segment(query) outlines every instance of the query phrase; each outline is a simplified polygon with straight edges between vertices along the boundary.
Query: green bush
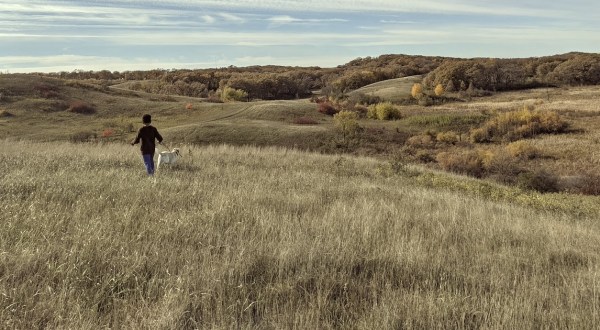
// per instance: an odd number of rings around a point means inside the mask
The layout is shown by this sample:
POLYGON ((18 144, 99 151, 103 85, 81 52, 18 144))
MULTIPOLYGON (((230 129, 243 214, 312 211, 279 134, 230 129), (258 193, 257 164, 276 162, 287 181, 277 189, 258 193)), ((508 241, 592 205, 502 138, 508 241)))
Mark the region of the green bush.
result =
POLYGON ((345 147, 349 147, 351 143, 355 141, 360 130, 361 129, 358 122, 358 113, 351 111, 341 111, 333 116, 334 124, 337 130, 341 133, 342 143, 345 147))
POLYGON ((248 101, 248 93, 245 91, 240 89, 236 89, 229 87, 225 87, 221 92, 221 98, 223 102, 229 102, 236 101, 241 102, 248 101))
POLYGON ((379 104, 369 106, 367 114, 367 118, 382 120, 393 120, 401 118, 401 114, 399 110, 390 102, 377 103, 379 104))
POLYGON ((517 176, 517 184, 520 188, 530 190, 534 190, 540 192, 559 192, 558 184, 558 180, 555 176, 548 172, 543 170, 537 170, 532 172, 526 172, 522 173, 517 176))

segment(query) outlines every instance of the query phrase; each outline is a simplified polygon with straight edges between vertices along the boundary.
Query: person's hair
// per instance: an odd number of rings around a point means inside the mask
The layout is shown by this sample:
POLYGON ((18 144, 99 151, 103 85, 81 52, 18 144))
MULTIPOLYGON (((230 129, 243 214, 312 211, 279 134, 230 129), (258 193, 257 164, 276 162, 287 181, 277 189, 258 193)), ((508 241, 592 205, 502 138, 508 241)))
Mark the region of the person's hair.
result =
POLYGON ((147 114, 143 115, 142 119, 144 124, 150 124, 151 122, 151 116, 150 114, 147 114))

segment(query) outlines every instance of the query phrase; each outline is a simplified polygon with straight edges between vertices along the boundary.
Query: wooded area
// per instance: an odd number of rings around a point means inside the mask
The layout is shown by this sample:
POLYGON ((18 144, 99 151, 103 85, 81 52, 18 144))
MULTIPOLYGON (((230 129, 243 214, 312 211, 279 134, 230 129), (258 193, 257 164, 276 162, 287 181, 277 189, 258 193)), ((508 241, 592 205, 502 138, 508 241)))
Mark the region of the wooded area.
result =
POLYGON ((356 89, 378 81, 415 75, 425 75, 423 85, 431 89, 440 84, 448 91, 466 90, 470 85, 481 90, 493 91, 514 90, 533 87, 571 85, 594 85, 600 83, 600 54, 582 53, 569 53, 555 56, 514 59, 477 58, 472 59, 403 55, 384 55, 374 58, 369 57, 356 59, 334 68, 273 66, 229 67, 223 68, 191 70, 187 69, 159 69, 144 71, 127 71, 121 72, 76 70, 72 72, 65 72, 46 74, 58 78, 79 80, 92 79, 107 81, 137 81, 129 87, 136 90, 169 95, 180 95, 196 97, 207 97, 222 90, 226 87, 246 91, 248 99, 290 99, 308 97, 316 90, 321 90, 325 94, 339 96, 356 89))

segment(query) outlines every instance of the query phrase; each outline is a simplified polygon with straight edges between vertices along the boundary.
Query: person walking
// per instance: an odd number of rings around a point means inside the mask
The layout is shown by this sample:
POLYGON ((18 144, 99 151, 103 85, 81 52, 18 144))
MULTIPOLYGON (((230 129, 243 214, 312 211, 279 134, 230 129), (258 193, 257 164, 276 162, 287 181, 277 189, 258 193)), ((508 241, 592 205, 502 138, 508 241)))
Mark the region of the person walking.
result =
POLYGON ((151 114, 145 114, 142 118, 144 126, 140 128, 136 137, 131 143, 132 146, 141 142, 141 150, 142 156, 146 169, 148 175, 152 176, 155 170, 154 161, 154 155, 156 147, 155 142, 157 140, 159 144, 162 144, 163 138, 155 127, 151 125, 151 114))

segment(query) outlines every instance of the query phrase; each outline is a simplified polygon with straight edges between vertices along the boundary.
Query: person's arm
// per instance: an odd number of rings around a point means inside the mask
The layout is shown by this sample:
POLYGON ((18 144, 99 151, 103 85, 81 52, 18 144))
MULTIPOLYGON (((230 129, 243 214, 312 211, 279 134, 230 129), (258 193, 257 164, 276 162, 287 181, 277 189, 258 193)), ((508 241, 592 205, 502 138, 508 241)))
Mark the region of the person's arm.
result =
POLYGON ((137 136, 136 137, 131 143, 132 146, 139 143, 141 138, 140 136, 141 132, 141 128, 138 132, 137 136))
POLYGON ((159 144, 162 144, 163 138, 160 134, 156 128, 155 129, 155 134, 157 141, 158 139, 159 144))

